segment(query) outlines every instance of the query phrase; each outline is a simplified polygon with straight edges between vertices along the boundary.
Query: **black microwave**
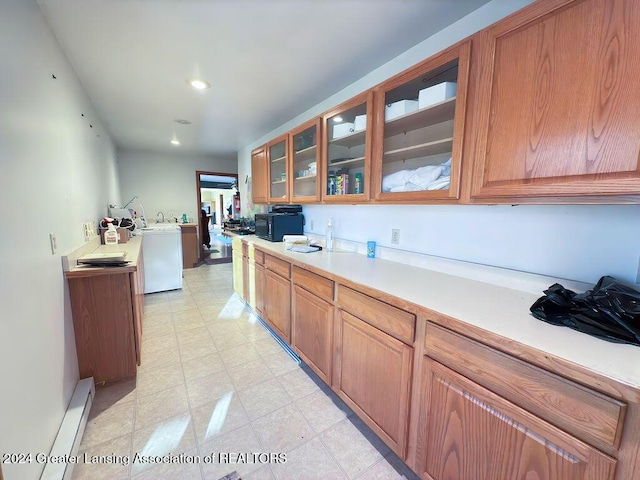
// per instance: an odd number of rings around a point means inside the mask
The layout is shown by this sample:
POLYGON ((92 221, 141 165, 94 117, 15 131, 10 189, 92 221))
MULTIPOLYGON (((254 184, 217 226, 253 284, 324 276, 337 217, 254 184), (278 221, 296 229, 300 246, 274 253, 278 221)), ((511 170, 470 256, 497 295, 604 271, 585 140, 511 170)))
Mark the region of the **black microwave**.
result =
POLYGON ((274 242, 281 242, 284 235, 299 235, 303 234, 304 216, 298 213, 293 214, 287 213, 269 213, 265 214, 256 214, 255 219, 255 234, 259 237, 274 242))

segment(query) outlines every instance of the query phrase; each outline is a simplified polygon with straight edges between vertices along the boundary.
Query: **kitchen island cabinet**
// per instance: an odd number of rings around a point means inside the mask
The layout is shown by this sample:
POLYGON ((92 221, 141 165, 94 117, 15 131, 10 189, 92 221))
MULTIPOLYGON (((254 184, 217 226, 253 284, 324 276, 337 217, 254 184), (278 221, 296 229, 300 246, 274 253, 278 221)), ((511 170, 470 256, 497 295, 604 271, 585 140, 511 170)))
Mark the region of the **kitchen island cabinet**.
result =
MULTIPOLYGON (((291 339, 281 335, 366 424, 424 480, 465 479, 519 479, 536 474, 541 478, 581 480, 638 480, 640 465, 640 348, 613 344, 568 329, 556 327, 532 318, 527 308, 541 295, 498 285, 348 252, 293 253, 282 245, 247 236, 241 241, 265 255, 265 275, 277 276, 283 285, 278 301, 285 311, 292 306, 291 339), (487 467, 486 455, 495 453, 495 461, 487 467), (329 363, 331 375, 324 374, 329 363), (333 326, 326 322, 333 315, 333 326), (489 450, 493 443, 500 449, 489 450)), ((271 293, 265 287, 265 303, 271 293)), ((501 272, 510 279, 515 273, 501 272)))
POLYGON ((128 266, 100 268, 81 266, 72 266, 65 273, 69 288, 79 369, 81 378, 93 377, 95 383, 107 382, 135 376, 138 367, 141 363, 141 342, 143 327, 144 301, 144 276, 141 237, 133 237, 127 244, 107 245, 96 248, 95 253, 114 251, 127 251, 127 258, 130 262, 128 266))
POLYGON ((636 47, 640 42, 640 4, 635 0, 551 0, 536 2, 481 32, 474 46, 478 53, 476 60, 480 73, 474 130, 477 139, 470 197, 495 202, 514 203, 514 199, 542 199, 554 203, 639 201, 622 196, 640 195, 640 96, 640 53, 636 47))

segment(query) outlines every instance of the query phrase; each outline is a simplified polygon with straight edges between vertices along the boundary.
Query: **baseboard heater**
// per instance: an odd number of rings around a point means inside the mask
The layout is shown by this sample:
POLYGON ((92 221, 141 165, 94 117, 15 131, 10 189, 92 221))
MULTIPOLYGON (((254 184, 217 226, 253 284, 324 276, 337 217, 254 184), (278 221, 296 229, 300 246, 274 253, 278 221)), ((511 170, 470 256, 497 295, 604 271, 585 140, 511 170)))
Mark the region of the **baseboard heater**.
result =
MULTIPOLYGON (((76 455, 85 429, 95 394, 95 385, 92 377, 85 379, 81 379, 77 384, 50 453, 51 456, 76 455)), ((71 479, 73 473, 74 463, 47 463, 40 480, 66 480, 71 479)))

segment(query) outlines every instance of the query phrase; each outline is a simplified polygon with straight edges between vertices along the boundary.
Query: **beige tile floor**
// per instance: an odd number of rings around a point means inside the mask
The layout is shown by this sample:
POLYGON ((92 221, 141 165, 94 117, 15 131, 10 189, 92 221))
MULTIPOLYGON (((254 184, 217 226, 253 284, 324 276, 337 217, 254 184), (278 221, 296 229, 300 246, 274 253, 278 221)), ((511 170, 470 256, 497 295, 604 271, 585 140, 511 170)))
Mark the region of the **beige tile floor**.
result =
POLYGON ((85 458, 105 457, 101 463, 81 463, 74 468, 73 479, 198 479, 214 480, 236 470, 244 480, 371 479, 390 480, 417 477, 303 364, 299 365, 287 354, 233 292, 231 264, 219 264, 186 270, 183 290, 146 295, 142 359, 137 378, 98 389, 80 449, 85 458), (147 457, 161 457, 171 453, 179 462, 154 464, 134 461, 136 454, 147 457), (237 455, 245 453, 246 461, 224 462, 221 454, 237 455), (278 454, 286 455, 286 463, 278 462, 278 454), (269 454, 276 454, 275 462, 267 463, 269 454), (201 463, 189 463, 192 458, 201 463))

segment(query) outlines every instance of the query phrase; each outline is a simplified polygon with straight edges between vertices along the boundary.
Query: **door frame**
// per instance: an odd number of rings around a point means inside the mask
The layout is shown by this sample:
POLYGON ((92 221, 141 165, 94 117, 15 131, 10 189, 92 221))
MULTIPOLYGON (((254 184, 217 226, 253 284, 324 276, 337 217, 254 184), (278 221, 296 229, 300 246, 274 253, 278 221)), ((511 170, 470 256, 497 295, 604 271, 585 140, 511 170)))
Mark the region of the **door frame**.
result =
POLYGON ((204 263, 204 250, 201 238, 202 225, 201 222, 201 188, 200 175, 209 175, 230 177, 234 177, 236 181, 236 186, 238 186, 238 174, 206 171, 196 170, 196 184, 197 202, 196 215, 198 228, 197 232, 198 242, 198 251, 199 253, 198 264, 204 263))

